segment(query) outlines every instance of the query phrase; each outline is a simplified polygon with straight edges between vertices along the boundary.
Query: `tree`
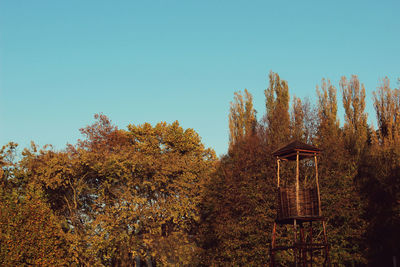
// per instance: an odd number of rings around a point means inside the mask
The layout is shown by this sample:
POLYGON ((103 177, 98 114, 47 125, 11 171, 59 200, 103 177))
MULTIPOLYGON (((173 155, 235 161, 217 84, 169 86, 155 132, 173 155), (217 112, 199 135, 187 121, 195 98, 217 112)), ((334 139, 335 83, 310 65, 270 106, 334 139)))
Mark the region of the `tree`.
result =
POLYGON ((309 99, 302 100, 294 95, 292 102, 290 117, 290 135, 292 140, 298 140, 303 142, 312 144, 316 136, 317 128, 318 116, 318 112, 315 107, 311 104, 309 99))
POLYGON ((58 219, 45 201, 41 190, 32 186, 27 186, 19 181, 23 180, 23 173, 20 168, 19 163, 15 161, 17 144, 11 142, 0 150, 0 171, 2 183, 0 185, 0 265, 5 266, 24 266, 28 265, 53 266, 65 265, 68 263, 67 252, 67 246, 64 234, 58 219))
POLYGON ((290 135, 289 129, 290 124, 289 105, 289 92, 288 83, 285 81, 280 79, 279 75, 271 71, 269 75, 269 86, 264 92, 266 99, 266 114, 264 118, 264 122, 266 123, 267 134, 269 142, 276 148, 284 144, 289 141, 290 135))
POLYGON ((128 131, 120 130, 113 126, 108 118, 103 115, 96 115, 96 123, 81 130, 86 137, 74 146, 69 145, 66 151, 43 150, 36 154, 26 151, 23 161, 25 169, 30 181, 44 190, 48 202, 52 204, 53 210, 60 216, 65 228, 67 240, 71 244, 69 252, 73 261, 81 265, 132 265, 136 256, 149 261, 155 261, 165 264, 174 264, 185 265, 195 260, 196 253, 195 232, 199 219, 199 206, 204 188, 204 184, 208 181, 215 162, 215 153, 210 149, 205 149, 197 133, 191 129, 182 129, 177 121, 171 124, 159 123, 154 127, 147 123, 138 126, 128 125, 128 131))
POLYGON ((223 157, 217 167, 217 171, 208 185, 203 203, 202 216, 202 221, 200 229, 200 243, 203 249, 202 258, 202 266, 262 266, 269 260, 266 247, 269 243, 273 219, 274 189, 272 180, 274 177, 270 175, 274 165, 270 164, 271 156, 271 150, 267 149, 261 138, 257 135, 253 135, 233 147, 228 155, 223 157))
POLYGON ((241 92, 234 92, 234 101, 230 103, 229 125, 230 133, 229 137, 230 143, 230 148, 234 145, 239 142, 248 135, 254 134, 255 132, 257 121, 256 116, 256 112, 253 106, 253 98, 251 94, 245 88, 244 93, 244 97, 241 92))
POLYGON ((339 121, 337 118, 337 111, 336 88, 327 80, 323 79, 321 85, 321 92, 317 86, 318 102, 318 128, 315 140, 318 147, 322 149, 322 153, 319 162, 319 170, 321 189, 321 197, 323 214, 327 217, 328 236, 331 247, 331 262, 340 266, 347 266, 353 264, 365 264, 365 259, 362 234, 365 229, 365 222, 362 217, 363 206, 354 181, 354 177, 357 171, 356 167, 346 149, 342 131, 339 126, 339 121))
POLYGON ((379 136, 379 140, 381 144, 389 146, 394 145, 392 144, 400 145, 400 89, 390 89, 390 81, 386 76, 382 81, 382 82, 377 91, 378 92, 373 92, 374 101, 374 105, 376 112, 378 124, 379 136))
POLYGON ((337 118, 337 110, 336 89, 329 80, 322 79, 320 90, 318 85, 316 89, 318 97, 318 119, 319 121, 317 145, 323 146, 326 141, 337 139, 339 132, 339 121, 337 118))
MULTIPOLYGON (((399 186, 400 182, 400 152, 399 139, 400 133, 399 129, 400 111, 400 89, 391 89, 389 80, 386 76, 373 96, 378 124, 377 137, 377 141, 372 140, 369 145, 367 150, 363 153, 358 168, 358 173, 356 177, 362 199, 366 204, 364 215, 368 222, 367 229, 364 234, 366 240, 368 261, 371 266, 375 266, 388 265, 392 264, 393 256, 400 257, 400 252, 397 244, 400 237, 400 190, 399 186)), ((374 131, 371 136, 375 137, 374 131)))
POLYGON ((345 76, 342 77, 340 83, 343 99, 343 104, 345 112, 345 122, 343 131, 346 145, 350 152, 358 158, 361 152, 366 144, 367 138, 367 115, 365 112, 365 89, 363 84, 360 85, 359 78, 353 74, 349 82, 345 76))
POLYGON ((291 116, 290 127, 292 139, 298 140, 304 142, 307 137, 306 138, 305 119, 305 111, 303 107, 301 99, 294 96, 293 98, 291 116))
POLYGON ((372 145, 368 151, 364 153, 360 163, 358 167, 357 182, 359 186, 362 199, 366 204, 364 215, 368 222, 367 228, 364 234, 367 250, 368 262, 370 266, 389 266, 393 264, 393 256, 400 257, 400 252, 398 244, 400 236, 400 150, 398 146, 377 145, 372 145))

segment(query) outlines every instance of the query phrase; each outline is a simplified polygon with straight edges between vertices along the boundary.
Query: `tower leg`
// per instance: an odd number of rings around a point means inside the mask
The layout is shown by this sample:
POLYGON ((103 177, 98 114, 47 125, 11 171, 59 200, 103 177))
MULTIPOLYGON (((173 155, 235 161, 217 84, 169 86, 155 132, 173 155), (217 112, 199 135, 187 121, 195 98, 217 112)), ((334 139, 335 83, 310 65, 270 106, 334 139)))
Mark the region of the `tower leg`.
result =
MULTIPOLYGON (((313 241, 313 236, 312 225, 312 221, 310 221, 309 236, 309 242, 311 245, 312 247, 313 241)), ((310 253, 310 266, 312 267, 313 263, 313 251, 311 248, 310 253)))
POLYGON ((273 227, 271 243, 270 252, 270 267, 275 267, 275 260, 274 256, 275 252, 274 250, 275 248, 276 232, 276 222, 274 222, 273 227))
POLYGON ((307 255, 307 250, 305 246, 304 230, 303 225, 304 224, 300 224, 300 239, 301 243, 300 254, 302 259, 303 267, 306 267, 307 255))
POLYGON ((297 246, 298 245, 297 242, 297 221, 298 220, 294 219, 294 247, 293 245, 294 249, 294 259, 295 267, 297 267, 297 255, 298 251, 297 246))
POLYGON ((325 246, 325 266, 331 267, 329 266, 331 266, 329 256, 329 249, 327 237, 326 231, 326 227, 325 220, 322 221, 323 227, 324 238, 325 246))

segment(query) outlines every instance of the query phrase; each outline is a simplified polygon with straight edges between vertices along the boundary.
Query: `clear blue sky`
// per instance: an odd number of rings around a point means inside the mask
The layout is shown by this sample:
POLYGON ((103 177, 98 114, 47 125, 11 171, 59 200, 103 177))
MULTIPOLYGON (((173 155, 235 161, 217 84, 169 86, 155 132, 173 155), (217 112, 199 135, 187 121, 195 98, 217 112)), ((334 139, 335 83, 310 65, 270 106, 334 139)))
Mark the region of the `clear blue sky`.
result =
POLYGON ((246 88, 253 94, 259 119, 264 113, 264 90, 267 85, 268 72, 272 70, 288 81, 291 95, 315 98, 315 87, 323 77, 330 78, 336 87, 342 75, 358 74, 367 91, 369 120, 373 122, 375 115, 372 106, 372 91, 376 90, 380 79, 387 75, 396 88, 400 73, 400 1, 189 1, 145 0, 139 1, 82 1, 0 0, 0 146, 12 140, 24 147, 32 140, 41 145, 49 143, 60 149, 80 138, 79 129, 93 122, 93 114, 103 112, 120 128, 125 129, 129 123, 135 124, 179 121, 184 128, 193 128, 199 133, 206 146, 214 148, 218 155, 225 153, 228 145, 228 123, 229 103, 233 98, 233 92, 246 88))

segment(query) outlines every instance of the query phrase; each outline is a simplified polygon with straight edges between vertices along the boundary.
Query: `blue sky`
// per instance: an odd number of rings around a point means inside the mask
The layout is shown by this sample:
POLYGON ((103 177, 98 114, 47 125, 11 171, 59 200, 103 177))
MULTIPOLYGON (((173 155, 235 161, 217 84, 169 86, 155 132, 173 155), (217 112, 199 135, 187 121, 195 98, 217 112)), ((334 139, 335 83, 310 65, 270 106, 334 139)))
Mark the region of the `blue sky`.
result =
POLYGON ((64 148, 67 142, 74 143, 80 136, 79 129, 93 122, 93 114, 103 112, 120 128, 125 129, 129 123, 135 124, 179 121, 184 128, 193 128, 199 133, 206 146, 214 148, 218 155, 225 153, 228 145, 228 122, 229 104, 235 91, 247 88, 253 95, 259 119, 264 113, 264 96, 269 70, 276 72, 289 83, 291 96, 315 98, 315 87, 323 77, 329 78, 337 88, 340 77, 357 74, 366 87, 370 123, 376 118, 372 105, 372 91, 376 90, 380 79, 388 75, 394 87, 398 87, 397 80, 400 76, 400 1, 159 1, 41 1, 0 0, 0 146, 14 140, 24 148, 32 140, 41 145, 52 144, 58 149, 64 148))

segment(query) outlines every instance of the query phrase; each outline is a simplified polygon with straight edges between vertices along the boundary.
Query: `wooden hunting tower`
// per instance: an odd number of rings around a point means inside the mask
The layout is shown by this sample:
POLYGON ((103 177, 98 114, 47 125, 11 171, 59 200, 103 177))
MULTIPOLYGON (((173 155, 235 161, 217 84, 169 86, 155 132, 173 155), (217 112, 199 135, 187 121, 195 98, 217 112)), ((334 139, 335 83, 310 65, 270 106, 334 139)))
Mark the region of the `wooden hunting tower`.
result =
MULTIPOLYGON (((292 250, 294 257, 294 266, 302 265, 302 266, 313 266, 313 256, 318 250, 324 252, 324 266, 330 266, 329 255, 329 248, 327 240, 325 220, 322 215, 321 208, 320 191, 318 177, 318 168, 317 157, 321 150, 312 146, 298 141, 294 141, 272 153, 277 158, 277 216, 273 226, 272 237, 270 251, 270 266, 276 266, 275 255, 278 251, 292 250), (276 245, 278 232, 276 226, 293 225, 293 238, 290 243, 278 246, 276 245), (287 182, 291 177, 281 178, 280 173, 281 163, 291 161, 296 161, 296 170, 295 181, 291 184, 287 182), (308 168, 315 167, 315 179, 308 183, 303 182, 306 177, 302 176, 303 183, 300 183, 300 161, 306 159, 310 159, 306 165, 308 168), (318 235, 313 241, 313 222, 322 224, 323 237, 318 239, 318 235), (305 225, 309 228, 305 232, 305 225)), ((318 226, 314 223, 314 230, 318 226)))

